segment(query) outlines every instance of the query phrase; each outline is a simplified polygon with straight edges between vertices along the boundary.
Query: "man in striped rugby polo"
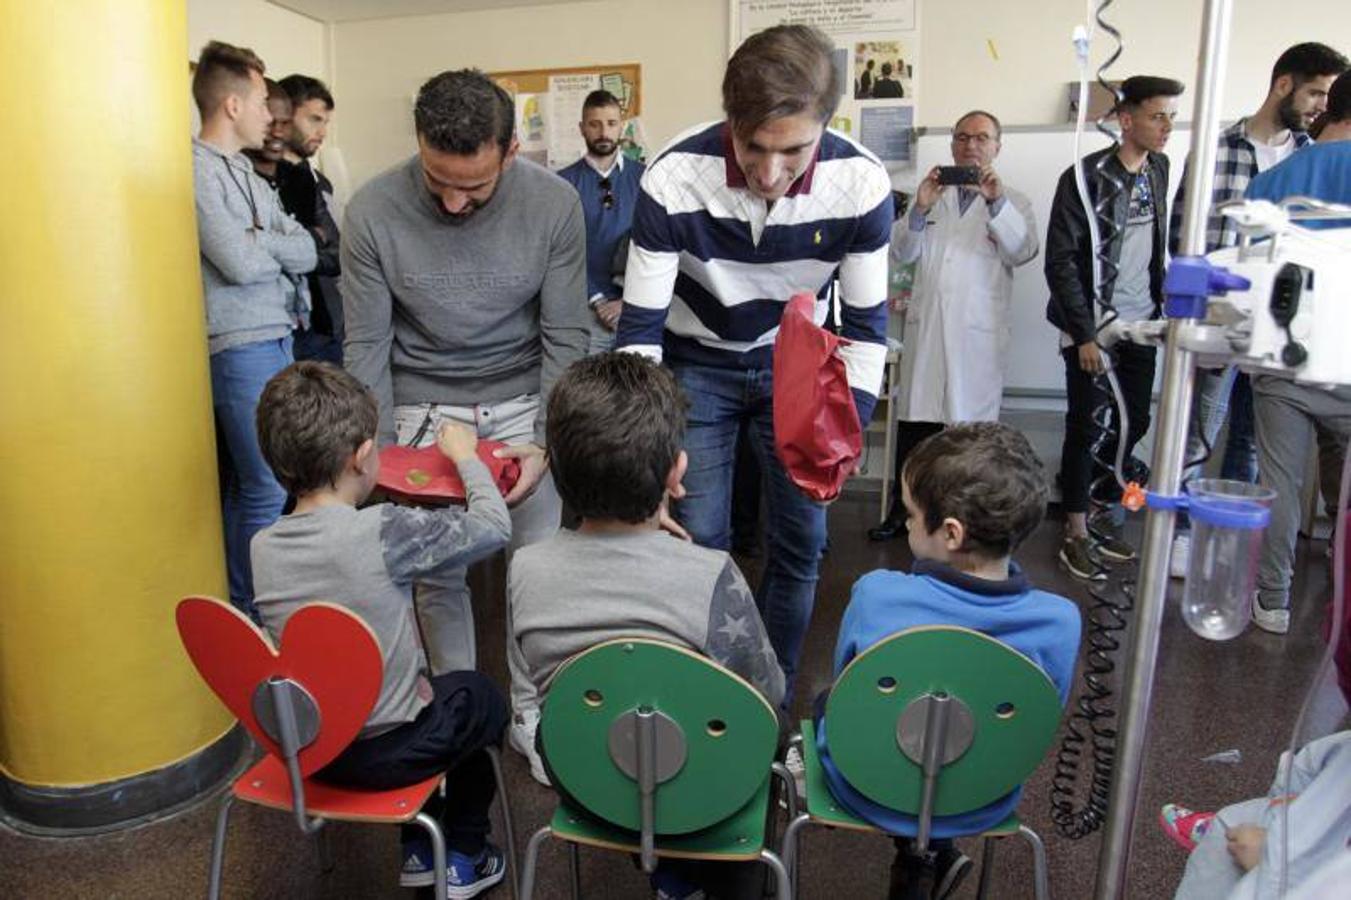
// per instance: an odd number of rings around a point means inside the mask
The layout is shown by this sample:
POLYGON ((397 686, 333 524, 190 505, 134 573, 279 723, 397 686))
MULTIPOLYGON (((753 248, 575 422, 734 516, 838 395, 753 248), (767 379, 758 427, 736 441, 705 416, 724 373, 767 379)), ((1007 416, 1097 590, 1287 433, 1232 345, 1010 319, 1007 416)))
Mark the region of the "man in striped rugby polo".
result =
POLYGON ((811 501, 792 484, 774 452, 771 351, 785 304, 795 292, 810 291, 818 296, 817 322, 826 320, 832 281, 839 279, 842 335, 851 342, 841 350, 861 422, 869 422, 884 369, 888 240, 893 217, 890 179, 878 159, 854 141, 826 128, 844 88, 831 64, 831 41, 815 28, 794 25, 771 28, 747 39, 729 61, 722 87, 725 121, 699 125, 682 134, 658 155, 643 177, 635 214, 617 347, 667 362, 690 400, 686 441, 689 466, 675 516, 698 544, 726 550, 731 542, 729 517, 737 430, 745 422, 767 480, 768 556, 756 600, 790 688, 813 607, 821 551, 826 539, 826 506, 811 501))

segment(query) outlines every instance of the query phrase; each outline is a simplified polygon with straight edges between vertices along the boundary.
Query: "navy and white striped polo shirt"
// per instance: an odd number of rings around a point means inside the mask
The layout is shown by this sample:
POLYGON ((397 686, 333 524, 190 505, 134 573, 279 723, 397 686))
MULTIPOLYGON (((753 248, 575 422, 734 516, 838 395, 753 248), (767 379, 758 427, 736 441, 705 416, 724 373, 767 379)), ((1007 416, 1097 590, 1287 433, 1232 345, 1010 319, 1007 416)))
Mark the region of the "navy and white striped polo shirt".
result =
POLYGON ((874 155, 842 134, 826 129, 812 164, 772 208, 749 191, 735 159, 726 122, 701 125, 679 136, 654 160, 643 177, 634 220, 617 346, 653 358, 732 368, 768 368, 783 308, 792 295, 806 290, 817 295, 816 322, 826 321, 830 281, 840 279, 842 333, 851 343, 840 348, 861 421, 869 421, 880 387, 885 360, 887 256, 893 209, 889 176, 874 155))

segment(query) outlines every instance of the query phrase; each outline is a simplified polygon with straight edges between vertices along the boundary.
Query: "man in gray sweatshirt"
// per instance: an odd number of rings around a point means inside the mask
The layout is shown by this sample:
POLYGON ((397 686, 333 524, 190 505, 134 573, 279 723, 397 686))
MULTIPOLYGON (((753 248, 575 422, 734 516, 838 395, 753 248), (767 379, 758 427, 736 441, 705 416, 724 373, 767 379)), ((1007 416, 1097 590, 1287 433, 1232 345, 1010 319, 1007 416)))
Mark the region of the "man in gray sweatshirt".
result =
POLYGON ((242 150, 261 148, 271 122, 261 60, 249 50, 213 41, 201 51, 192 88, 202 119, 201 133, 193 145, 196 206, 215 420, 222 447, 223 508, 229 589, 232 604, 254 617, 249 552, 253 534, 277 520, 286 498, 260 453, 254 423, 256 404, 267 380, 292 362, 291 333, 308 311, 301 277, 316 266, 315 240, 283 210, 274 190, 256 172, 242 150))
MULTIPOLYGON (((538 165, 517 157, 512 98, 480 71, 466 70, 438 74, 421 87, 414 112, 419 153, 366 183, 348 204, 341 245, 346 367, 373 391, 379 404, 381 442, 420 446, 433 442, 441 419, 474 425, 480 438, 510 444, 498 454, 519 459, 522 477, 505 499, 512 510, 512 549, 550 537, 558 528, 561 503, 546 470, 543 401, 567 365, 585 355, 589 331, 585 270, 585 228, 579 198, 570 185, 538 165)), ((475 668, 473 619, 463 570, 418 585, 417 606, 433 673, 475 668)), ((513 689, 512 703, 521 722, 536 715, 536 698, 513 689)), ((513 672, 521 671, 518 651, 510 644, 507 658, 513 672)), ((513 727, 514 744, 523 744, 529 732, 513 727)))

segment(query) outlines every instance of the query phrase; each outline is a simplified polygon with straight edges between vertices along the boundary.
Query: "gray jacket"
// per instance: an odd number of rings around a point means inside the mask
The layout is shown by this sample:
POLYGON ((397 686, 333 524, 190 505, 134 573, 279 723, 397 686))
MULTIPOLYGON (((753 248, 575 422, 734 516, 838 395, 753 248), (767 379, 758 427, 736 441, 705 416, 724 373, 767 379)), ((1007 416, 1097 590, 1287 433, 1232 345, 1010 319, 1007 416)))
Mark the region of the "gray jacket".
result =
POLYGON ((275 192, 255 171, 243 153, 229 156, 199 139, 193 139, 195 199, 209 347, 211 354, 236 346, 287 336, 308 312, 307 294, 301 276, 315 268, 317 256, 313 238, 292 218, 285 213, 275 192))

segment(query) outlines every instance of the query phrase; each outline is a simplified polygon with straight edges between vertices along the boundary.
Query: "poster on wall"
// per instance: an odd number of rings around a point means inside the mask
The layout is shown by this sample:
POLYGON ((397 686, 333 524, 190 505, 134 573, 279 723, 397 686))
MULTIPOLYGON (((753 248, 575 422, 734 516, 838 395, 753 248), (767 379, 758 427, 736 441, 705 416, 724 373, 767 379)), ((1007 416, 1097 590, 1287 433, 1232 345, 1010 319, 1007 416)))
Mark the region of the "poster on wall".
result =
POLYGON ((898 104, 862 106, 859 131, 854 137, 885 164, 913 165, 913 107, 898 104))
POLYGON ((647 144, 636 121, 641 113, 641 66, 635 63, 613 63, 578 67, 529 69, 490 72, 489 76, 515 99, 516 125, 522 154, 533 161, 551 168, 559 168, 573 163, 585 153, 585 145, 578 128, 585 98, 592 90, 605 89, 618 99, 627 124, 620 144, 626 154, 641 154, 647 144))
POLYGON ((854 45, 852 89, 854 100, 914 98, 914 53, 904 40, 858 42, 854 45))
POLYGON ((912 170, 915 165, 913 131, 920 99, 920 38, 917 0, 729 0, 730 53, 753 33, 781 24, 809 24, 822 30, 836 45, 831 60, 840 78, 843 93, 830 127, 855 139, 878 155, 892 173, 912 170))
POLYGON ((516 131, 519 142, 519 154, 541 165, 547 165, 548 143, 548 127, 545 118, 546 106, 544 102, 547 95, 532 93, 519 93, 515 95, 516 131))
POLYGON ((602 76, 598 74, 579 74, 551 75, 548 80, 548 105, 547 118, 553 127, 548 128, 547 164, 550 169, 565 167, 585 155, 585 144, 575 123, 580 122, 583 103, 588 94, 601 87, 602 76))
POLYGON ((740 29, 732 31, 737 43, 755 32, 781 24, 812 24, 831 36, 854 34, 884 34, 917 30, 916 0, 798 0, 731 0, 734 6, 739 7, 740 29))

